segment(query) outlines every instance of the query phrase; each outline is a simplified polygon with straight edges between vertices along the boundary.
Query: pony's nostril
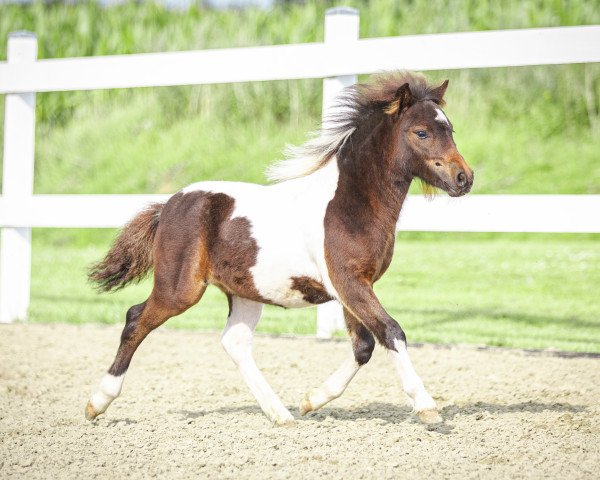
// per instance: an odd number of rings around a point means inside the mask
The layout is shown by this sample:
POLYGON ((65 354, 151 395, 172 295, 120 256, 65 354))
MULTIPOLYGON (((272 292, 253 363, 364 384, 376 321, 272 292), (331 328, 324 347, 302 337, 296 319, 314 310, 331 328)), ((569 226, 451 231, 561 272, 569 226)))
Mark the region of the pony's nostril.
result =
POLYGON ((467 180, 466 176, 464 172, 459 172, 457 176, 457 184, 462 187, 463 186, 466 184, 466 180, 467 180))

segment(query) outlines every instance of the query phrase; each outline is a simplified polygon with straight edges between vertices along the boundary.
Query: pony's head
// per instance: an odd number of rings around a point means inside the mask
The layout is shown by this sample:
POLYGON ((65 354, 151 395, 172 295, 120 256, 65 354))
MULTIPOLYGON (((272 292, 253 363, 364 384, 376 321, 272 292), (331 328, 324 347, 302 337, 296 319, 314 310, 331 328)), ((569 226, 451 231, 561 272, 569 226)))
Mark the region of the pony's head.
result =
POLYGON ((307 175, 323 167, 333 158, 337 158, 348 171, 361 178, 365 177, 365 169, 378 168, 389 181, 403 180, 406 185, 415 177, 421 179, 425 188, 434 187, 442 189, 452 196, 459 196, 468 193, 473 183, 473 172, 458 151, 452 137, 452 125, 441 109, 448 81, 437 87, 430 86, 423 75, 400 71, 376 75, 368 82, 348 87, 340 97, 333 113, 328 116, 326 126, 304 145, 288 148, 288 159, 273 165, 268 172, 269 178, 280 181, 307 175))
MULTIPOLYGON (((392 99, 383 110, 393 120, 394 144, 391 148, 395 162, 401 163, 402 169, 412 177, 416 177, 424 181, 426 193, 428 185, 444 190, 452 197, 464 195, 469 192, 473 183, 473 172, 457 149, 453 136, 453 127, 442 109, 444 102, 443 98, 448 84, 448 79, 438 87, 430 87, 421 76, 410 75, 402 79, 407 81, 397 87, 392 99)), ((388 92, 394 77, 384 77, 388 92)))

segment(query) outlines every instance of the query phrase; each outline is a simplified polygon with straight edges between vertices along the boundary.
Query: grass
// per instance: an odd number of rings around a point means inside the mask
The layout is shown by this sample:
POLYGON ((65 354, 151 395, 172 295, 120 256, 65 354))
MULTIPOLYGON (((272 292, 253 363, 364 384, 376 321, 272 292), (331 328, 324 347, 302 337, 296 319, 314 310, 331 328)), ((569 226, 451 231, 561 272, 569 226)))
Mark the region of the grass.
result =
MULTIPOLYGON (((39 37, 39 58, 102 55, 322 41, 324 12, 333 2, 308 1, 277 6, 270 10, 216 11, 193 7, 185 11, 168 11, 158 4, 132 2, 105 9, 93 2, 72 5, 61 3, 22 5, 0 5, 0 39, 5 38, 11 30, 30 29, 39 37)), ((321 84, 319 80, 241 83, 239 84, 107 91, 43 93, 37 95, 38 143, 36 160, 42 173, 56 179, 54 152, 66 152, 57 129, 63 128, 64 135, 81 133, 80 123, 99 121, 116 109, 133 120, 138 119, 135 131, 150 129, 165 135, 165 125, 185 134, 182 148, 193 149, 202 130, 194 129, 200 119, 213 130, 239 134, 243 130, 265 125, 270 138, 269 149, 279 151, 283 140, 296 140, 297 136, 287 134, 293 130, 302 131, 306 125, 316 125, 320 116, 321 84), (149 127, 145 119, 146 103, 152 108, 149 127)), ((588 149, 597 149, 600 135, 600 64, 431 72, 430 76, 438 81, 451 78, 449 109, 462 141, 483 144, 491 129, 499 129, 496 138, 508 146, 517 135, 522 144, 533 142, 532 147, 512 152, 521 164, 532 158, 543 164, 547 149, 536 147, 555 137, 572 139, 568 160, 573 160, 579 144, 588 149)), ((360 34, 362 38, 412 34, 516 28, 600 24, 600 12, 593 1, 582 0, 541 2, 511 0, 502 2, 465 0, 398 2, 394 0, 348 1, 343 3, 359 8, 361 15, 360 34)), ((126 146, 125 131, 116 120, 109 129, 105 124, 101 141, 96 134, 79 140, 90 145, 88 149, 103 150, 110 142, 114 159, 122 158, 120 148, 126 146)), ((75 176, 81 164, 94 162, 84 146, 77 144, 73 153, 79 159, 60 171, 75 176)), ((78 183, 78 190, 98 191, 98 177, 89 177, 78 183)), ((480 162, 498 161, 498 151, 488 148, 480 162)), ((221 164, 227 160, 227 153, 216 149, 213 158, 221 164)), ((145 148, 150 158, 158 158, 165 150, 145 148)), ((173 176, 173 172, 159 168, 154 175, 173 176)), ((0 40, 0 58, 4 58, 6 44, 0 40)), ((255 180, 262 178, 252 169, 247 176, 255 180)), ((49 181, 41 179, 41 188, 46 188, 49 181)), ((61 182, 53 182, 52 188, 60 188, 61 182)), ((587 162, 580 166, 582 172, 589 166, 587 162)), ((217 174, 208 166, 209 174, 217 174)))
MULTIPOLYGON (((383 304, 404 328, 411 342, 458 343, 481 344, 527 348, 553 348, 561 350, 600 352, 600 303, 596 300, 600 280, 600 243, 597 235, 584 236, 505 234, 422 234, 400 233, 391 268, 375 288, 383 304)), ((84 268, 104 254, 106 246, 69 246, 53 247, 34 239, 32 290, 30 322, 49 322, 122 324, 127 307, 145 300, 151 287, 149 280, 113 294, 97 294, 86 282, 84 268)), ((222 293, 211 286, 199 304, 166 324, 168 328, 222 329, 227 315, 227 302, 222 293)), ((288 310, 267 306, 257 331, 274 333, 315 334, 315 309, 288 310)))
MULTIPOLYGON (((40 193, 171 193, 194 181, 202 179, 250 181, 264 183, 263 172, 267 165, 280 158, 285 144, 302 142, 318 122, 309 118, 294 123, 278 122, 266 119, 256 122, 214 122, 198 116, 181 118, 177 123, 164 119, 160 105, 150 94, 146 99, 138 98, 123 106, 117 104, 84 108, 67 127, 57 127, 39 137, 35 192, 40 193)), ((446 110, 456 129, 455 139, 462 153, 478 172, 473 193, 600 193, 600 163, 598 159, 600 137, 585 131, 575 136, 568 132, 556 132, 551 135, 541 134, 530 118, 511 123, 490 120, 476 107, 466 109, 450 95, 446 110)))
MULTIPOLYGON (((9 32, 22 29, 34 31, 39 37, 39 58, 105 55, 322 41, 325 9, 339 2, 313 0, 279 5, 268 11, 251 8, 239 11, 215 11, 194 6, 185 11, 168 11, 163 6, 149 2, 129 2, 106 9, 93 2, 76 4, 36 2, 32 5, 0 5, 0 39, 5 39, 9 32)), ((600 23, 600 13, 594 1, 584 0, 559 1, 509 0, 498 2, 491 0, 414 0, 406 3, 393 0, 345 0, 344 4, 358 8, 360 12, 360 34, 362 38, 413 34, 595 24, 600 23)), ((589 71, 588 76, 561 73, 558 78, 546 72, 518 74, 519 69, 504 69, 497 71, 470 71, 460 81, 471 90, 488 93, 486 102, 494 112, 515 118, 523 111, 530 111, 529 107, 520 107, 511 100, 517 98, 527 104, 536 99, 540 105, 547 99, 560 104, 564 120, 580 123, 597 122, 598 68, 587 66, 572 71, 589 71)), ((317 80, 304 86, 287 82, 266 82, 249 86, 239 85, 232 91, 220 86, 171 89, 158 94, 172 112, 187 112, 210 116, 226 111, 228 116, 249 120, 264 116, 285 120, 319 114, 320 105, 317 80)), ((122 100, 132 94, 125 90, 92 92, 71 92, 38 95, 38 115, 41 121, 52 125, 67 122, 82 104, 92 102, 100 104, 111 98, 122 100)), ((5 42, 0 41, 0 59, 5 57, 5 42)))
MULTIPOLYGON (((321 80, 241 83, 237 84, 37 94, 37 108, 35 193, 169 193, 193 181, 214 179, 262 182, 264 166, 279 158, 286 143, 298 143, 320 122, 321 80)), ((598 236, 401 234, 392 268, 377 287, 383 302, 404 327, 411 341, 455 342, 600 352, 600 308, 594 296, 600 286, 598 236)), ((434 82, 450 78, 446 111, 455 125, 457 146, 477 173, 474 193, 600 193, 600 64, 427 72, 434 82)), ((120 54, 322 41, 324 12, 333 2, 312 1, 278 5, 271 10, 215 11, 194 7, 183 12, 169 11, 157 4, 132 2, 105 9, 92 2, 72 4, 39 1, 32 5, 0 5, 0 59, 4 59, 7 32, 28 28, 39 36, 39 58, 120 54)), ((600 24, 600 11, 594 1, 478 0, 343 1, 360 9, 361 38, 460 31, 600 24)), ((85 267, 104 253, 114 232, 110 230, 42 230, 34 231, 31 320, 38 322, 88 322, 121 323, 127 307, 144 299, 150 286, 146 282, 113 295, 96 295, 85 282, 85 267)), ((200 305, 167 324, 174 328, 221 329, 226 315, 226 303, 219 292, 209 289, 200 305)), ((315 314, 309 310, 286 311, 268 307, 258 329, 264 332, 310 334, 315 332, 315 314)), ((3 128, 0 114, 0 143, 3 128)))

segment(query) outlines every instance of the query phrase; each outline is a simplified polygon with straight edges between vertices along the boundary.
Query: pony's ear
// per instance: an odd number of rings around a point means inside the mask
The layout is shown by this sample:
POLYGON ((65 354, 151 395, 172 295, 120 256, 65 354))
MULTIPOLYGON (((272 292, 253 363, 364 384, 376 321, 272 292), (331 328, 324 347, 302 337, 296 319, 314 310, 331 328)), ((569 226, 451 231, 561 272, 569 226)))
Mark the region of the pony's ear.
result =
POLYGON ((431 92, 437 104, 443 105, 444 101, 443 98, 449 83, 449 80, 447 79, 438 87, 431 92))
POLYGON ((393 100, 389 104, 385 109, 385 113, 393 116, 397 117, 413 104, 414 102, 413 96, 408 83, 405 83, 397 90, 393 100))

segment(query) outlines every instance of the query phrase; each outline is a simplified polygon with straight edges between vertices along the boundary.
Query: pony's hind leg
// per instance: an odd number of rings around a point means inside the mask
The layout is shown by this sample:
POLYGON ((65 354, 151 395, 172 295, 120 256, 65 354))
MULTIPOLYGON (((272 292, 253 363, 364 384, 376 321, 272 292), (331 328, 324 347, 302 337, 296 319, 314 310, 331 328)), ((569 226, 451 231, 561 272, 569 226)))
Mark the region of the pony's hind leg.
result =
POLYGON ((180 295, 165 295, 157 291, 156 285, 148 300, 141 304, 133 306, 127 311, 126 324, 122 332, 120 344, 114 361, 108 371, 103 377, 97 390, 91 397, 85 409, 85 415, 88 420, 92 420, 105 411, 115 398, 119 397, 125 375, 135 351, 150 332, 160 326, 168 319, 181 313, 198 301, 206 288, 205 283, 190 286, 189 290, 193 290, 193 295, 184 296, 180 295))
POLYGON ((299 409, 301 415, 317 410, 326 404, 342 395, 348 385, 360 368, 370 360, 375 344, 374 336, 346 309, 343 310, 348 331, 351 337, 352 345, 352 353, 332 375, 324 381, 320 387, 310 390, 301 401, 299 409))
MULTIPOLYGON (((202 227, 205 217, 204 204, 193 197, 175 195, 165 205, 161 212, 152 245, 144 245, 143 248, 151 248, 154 272, 154 284, 152 292, 146 302, 132 307, 128 311, 117 354, 111 367, 103 378, 97 391, 92 396, 85 410, 86 417, 91 420, 105 411, 113 400, 119 395, 126 371, 137 348, 149 333, 170 318, 183 312, 198 302, 206 289, 208 267, 206 259, 206 250, 201 238, 202 227)), ((123 268, 132 268, 126 260, 123 268)))
POLYGON ((136 330, 141 330, 138 326, 140 314, 145 310, 147 301, 141 304, 135 305, 130 308, 126 315, 126 324, 122 332, 120 345, 118 349, 116 357, 108 371, 103 377, 97 390, 91 397, 85 409, 85 415, 88 420, 94 420, 99 414, 104 413, 113 400, 120 395, 125 374, 135 350, 142 340, 138 332, 136 336, 136 330), (137 345, 132 344, 133 339, 137 340, 137 345))
POLYGON ((238 367, 243 378, 265 414, 274 424, 283 425, 294 423, 293 417, 269 385, 255 363, 252 353, 252 339, 254 331, 262 312, 263 304, 234 296, 230 298, 231 308, 225 329, 222 336, 222 345, 226 351, 238 367))

